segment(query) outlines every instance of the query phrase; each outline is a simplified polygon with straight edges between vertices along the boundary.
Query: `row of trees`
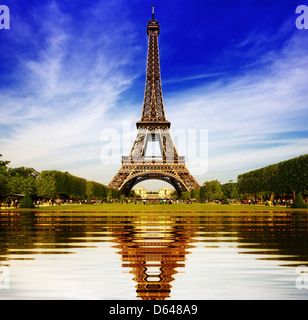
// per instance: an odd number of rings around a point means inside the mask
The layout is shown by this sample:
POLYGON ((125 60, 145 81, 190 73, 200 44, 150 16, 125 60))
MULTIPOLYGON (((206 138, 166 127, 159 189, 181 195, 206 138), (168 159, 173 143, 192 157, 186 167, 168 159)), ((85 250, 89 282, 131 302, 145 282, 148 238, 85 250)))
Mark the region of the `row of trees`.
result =
MULTIPOLYGON (((305 194, 308 190, 308 155, 305 155, 243 174, 238 176, 238 183, 231 181, 222 185, 218 180, 206 181, 200 189, 195 189, 188 192, 182 192, 181 198, 185 200, 192 199, 196 199, 203 202, 205 201, 222 200, 227 203, 229 199, 267 199, 273 201, 274 196, 282 198, 286 195, 293 195, 293 200, 295 200, 295 195, 305 194)), ((0 196, 29 193, 31 195, 40 198, 85 199, 121 199, 121 191, 106 187, 105 185, 74 176, 67 172, 61 172, 56 170, 39 172, 34 169, 22 167, 18 168, 8 168, 9 161, 0 161, 0 196)), ((133 191, 130 196, 135 196, 133 191)))
POLYGON ((44 171, 39 174, 37 181, 37 195, 41 197, 45 197, 50 198, 54 197, 59 198, 75 198, 79 199, 87 197, 93 199, 106 199, 108 196, 108 188, 102 184, 77 177, 72 175, 67 172, 62 172, 54 170, 50 171, 44 171))
POLYGON ((120 199, 121 195, 120 191, 111 188, 99 183, 74 176, 67 172, 55 171, 57 170, 45 171, 39 172, 32 168, 21 167, 17 168, 8 168, 9 161, 0 161, 0 196, 5 197, 17 195, 24 195, 27 193, 33 197, 49 199, 51 198, 74 199, 90 199, 101 200, 109 198, 114 199, 120 199))
POLYGON ((194 199, 198 200, 202 202, 207 201, 212 201, 217 200, 227 202, 227 199, 234 199, 236 200, 240 198, 238 187, 236 182, 231 181, 222 185, 217 179, 212 181, 208 181, 204 182, 203 186, 200 187, 200 189, 195 189, 186 192, 182 192, 181 197, 183 200, 194 199))
POLYGON ((206 201, 221 200, 226 203, 230 199, 241 200, 250 199, 271 200, 269 201, 286 199, 292 198, 297 206, 305 206, 302 196, 307 195, 308 191, 308 155, 303 155, 298 157, 272 165, 256 170, 239 175, 237 184, 231 181, 225 184, 220 184, 219 180, 208 181, 203 184, 200 189, 195 189, 181 194, 181 198, 185 200, 190 199, 195 199, 201 201, 206 201))
POLYGON ((295 200, 295 194, 303 194, 308 191, 308 154, 285 161, 246 173, 238 176, 238 187, 240 192, 243 193, 256 194, 262 192, 270 192, 272 201, 275 194, 280 196, 292 194, 295 200))

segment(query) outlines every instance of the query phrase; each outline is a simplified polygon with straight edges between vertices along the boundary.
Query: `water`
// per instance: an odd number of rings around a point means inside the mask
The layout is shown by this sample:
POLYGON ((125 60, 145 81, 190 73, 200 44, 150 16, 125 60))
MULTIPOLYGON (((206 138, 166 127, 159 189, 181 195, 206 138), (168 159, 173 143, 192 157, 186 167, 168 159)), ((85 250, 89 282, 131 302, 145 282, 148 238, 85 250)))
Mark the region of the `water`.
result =
POLYGON ((209 213, 201 216, 170 214, 149 214, 134 216, 107 216, 96 213, 65 214, 61 213, 13 213, 0 216, 0 299, 104 299, 108 300, 173 299, 189 300, 196 299, 308 299, 308 281, 299 281, 299 277, 308 277, 308 273, 299 274, 297 267, 303 265, 308 267, 308 214, 298 213, 274 213, 267 214, 251 213, 209 213))

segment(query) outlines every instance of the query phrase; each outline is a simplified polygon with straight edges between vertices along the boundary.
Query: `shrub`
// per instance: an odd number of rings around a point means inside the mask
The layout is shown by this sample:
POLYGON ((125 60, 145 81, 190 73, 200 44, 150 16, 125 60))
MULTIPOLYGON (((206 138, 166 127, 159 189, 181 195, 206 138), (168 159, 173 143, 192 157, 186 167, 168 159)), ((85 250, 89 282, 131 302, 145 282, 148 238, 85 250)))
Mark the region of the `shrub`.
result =
POLYGON ((293 208, 307 208, 307 206, 304 201, 302 197, 301 193, 298 193, 296 196, 294 203, 290 206, 293 208))
POLYGON ((20 208, 34 208, 34 206, 30 195, 27 191, 26 193, 22 201, 21 200, 20 208))
POLYGON ((225 196, 224 195, 222 202, 222 204, 229 204, 229 201, 227 197, 225 196))

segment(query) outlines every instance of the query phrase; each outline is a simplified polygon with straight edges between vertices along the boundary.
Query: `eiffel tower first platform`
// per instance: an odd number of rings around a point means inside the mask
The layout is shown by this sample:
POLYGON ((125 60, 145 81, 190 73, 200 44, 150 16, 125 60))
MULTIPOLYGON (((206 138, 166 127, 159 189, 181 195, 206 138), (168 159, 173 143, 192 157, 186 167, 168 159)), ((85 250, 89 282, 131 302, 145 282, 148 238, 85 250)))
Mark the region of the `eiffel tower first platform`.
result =
POLYGON ((152 8, 152 20, 148 21, 147 32, 149 38, 146 77, 145 91, 142 115, 141 120, 136 123, 137 127, 137 135, 129 156, 122 156, 122 167, 109 184, 108 187, 114 188, 120 190, 124 195, 128 196, 131 189, 140 182, 151 179, 159 179, 170 183, 176 190, 179 196, 184 191, 188 191, 192 189, 200 188, 199 184, 190 173, 185 165, 185 156, 179 156, 173 142, 169 131, 171 123, 166 120, 163 102, 160 71, 158 37, 160 30, 159 21, 155 20, 154 15, 154 5, 152 8), (146 156, 147 145, 151 141, 158 141, 160 149, 160 156, 146 156))

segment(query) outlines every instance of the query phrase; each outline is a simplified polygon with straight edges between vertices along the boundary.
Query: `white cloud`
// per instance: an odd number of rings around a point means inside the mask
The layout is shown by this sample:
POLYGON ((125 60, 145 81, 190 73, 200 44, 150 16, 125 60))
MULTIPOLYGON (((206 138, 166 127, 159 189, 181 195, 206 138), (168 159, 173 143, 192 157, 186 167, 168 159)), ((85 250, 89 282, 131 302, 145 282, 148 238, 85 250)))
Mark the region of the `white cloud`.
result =
POLYGON ((180 92, 175 96, 165 98, 166 111, 168 120, 177 128, 204 128, 209 130, 209 169, 207 174, 202 176, 199 180, 218 178, 225 183, 230 179, 236 180, 238 174, 263 166, 307 153, 308 149, 308 139, 304 138, 286 139, 286 132, 307 131, 308 109, 308 61, 306 53, 308 46, 308 40, 295 34, 282 50, 274 54, 270 53, 271 58, 266 59, 272 62, 261 69, 257 69, 231 79, 222 78, 214 82, 193 89, 180 92), (283 132, 283 137, 278 138, 283 132))
MULTIPOLYGON (((19 64, 17 68, 23 82, 18 90, 12 90, 0 93, 0 100, 5 102, 5 108, 1 108, 0 129, 2 124, 9 132, 0 138, 1 148, 1 154, 10 161, 12 167, 21 166, 29 166, 38 170, 53 169, 65 170, 83 177, 100 181, 104 177, 103 166, 100 162, 100 150, 101 146, 100 135, 103 128, 109 126, 106 111, 115 106, 119 96, 131 83, 136 75, 123 72, 121 68, 129 63, 129 59, 134 55, 135 47, 128 51, 122 39, 126 36, 125 27, 131 25, 122 20, 122 31, 117 30, 113 33, 99 33, 95 40, 87 34, 92 27, 90 16, 82 34, 75 34, 68 25, 70 17, 61 12, 56 2, 51 2, 36 18, 42 26, 35 41, 40 42, 40 46, 35 57, 30 58, 25 54, 19 57, 19 64), (95 170, 86 168, 94 164, 95 170), (118 59, 125 54, 125 58, 118 59), (56 17, 57 23, 53 24, 56 17)), ((28 38, 36 37, 29 27, 27 33, 28 38)), ((100 19, 104 20, 105 11, 101 10, 100 19)), ((106 29, 110 17, 105 22, 106 29)), ((92 15, 98 15, 93 10, 92 15)), ((91 10, 86 13, 91 15, 91 10)))

